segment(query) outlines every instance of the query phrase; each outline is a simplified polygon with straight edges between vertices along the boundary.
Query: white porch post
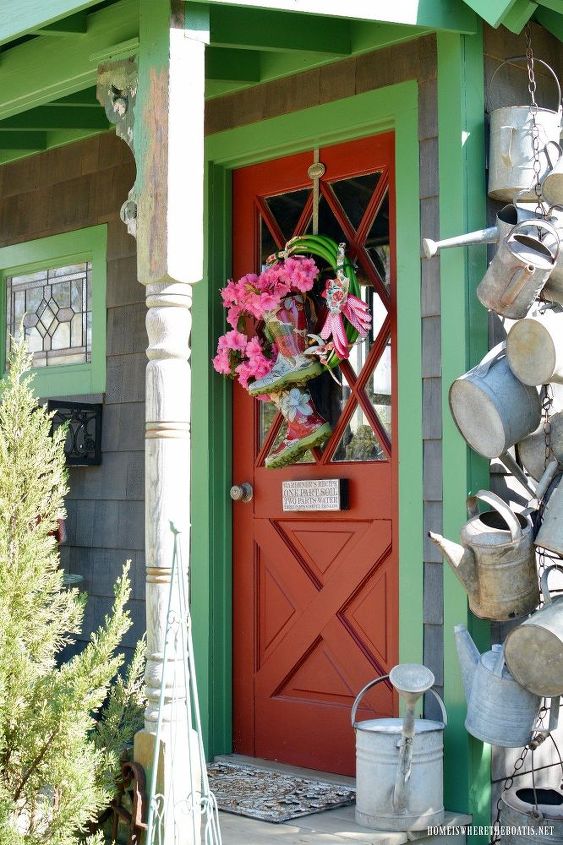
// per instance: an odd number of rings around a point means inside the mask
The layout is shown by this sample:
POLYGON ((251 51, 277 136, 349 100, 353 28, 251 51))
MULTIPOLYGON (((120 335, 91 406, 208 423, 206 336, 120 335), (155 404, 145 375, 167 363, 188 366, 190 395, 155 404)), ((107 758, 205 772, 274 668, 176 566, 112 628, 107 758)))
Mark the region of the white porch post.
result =
MULTIPOLYGON (((135 736, 135 759, 147 769, 151 769, 158 712, 173 545, 170 521, 177 527, 185 569, 190 567, 190 375, 191 285, 201 280, 203 273, 203 222, 205 45, 209 41, 207 15, 184 20, 184 3, 173 0, 140 0, 140 39, 137 87, 133 121, 129 96, 135 92, 133 83, 125 93, 111 80, 112 66, 101 67, 99 90, 104 81, 106 111, 118 122, 118 131, 133 147, 137 170, 136 181, 121 215, 137 238, 138 279, 146 288, 148 346, 146 379, 145 512, 147 661, 145 730, 135 736)), ((173 654, 165 678, 166 687, 162 746, 160 750, 158 789, 166 796, 165 807, 180 803, 190 790, 190 782, 199 784, 199 772, 193 756, 189 754, 184 707, 171 707, 172 700, 184 696, 181 654, 173 654)), ((183 824, 166 817, 164 845, 186 845, 194 840, 186 815, 183 824)), ((131 66, 131 62, 116 62, 112 74, 119 68, 131 66)))

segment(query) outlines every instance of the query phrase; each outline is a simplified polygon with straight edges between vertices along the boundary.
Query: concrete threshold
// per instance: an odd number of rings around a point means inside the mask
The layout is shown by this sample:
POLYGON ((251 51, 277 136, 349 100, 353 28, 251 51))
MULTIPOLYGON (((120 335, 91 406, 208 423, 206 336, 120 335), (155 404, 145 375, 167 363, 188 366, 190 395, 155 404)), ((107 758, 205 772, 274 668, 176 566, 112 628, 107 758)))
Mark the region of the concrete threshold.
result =
MULTIPOLYGON (((427 831, 411 832, 393 832, 369 829, 356 824, 354 806, 347 806, 297 818, 280 824, 275 824, 223 812, 219 813, 223 845, 309 845, 313 843, 328 845, 400 845, 412 841, 434 845, 465 845, 466 836, 462 833, 427 836, 427 831)), ((215 762, 228 762, 245 763, 298 776, 316 778, 346 785, 355 785, 355 780, 351 778, 234 754, 218 756, 215 762)), ((471 816, 458 813, 447 812, 443 826, 457 828, 471 823, 471 816)))

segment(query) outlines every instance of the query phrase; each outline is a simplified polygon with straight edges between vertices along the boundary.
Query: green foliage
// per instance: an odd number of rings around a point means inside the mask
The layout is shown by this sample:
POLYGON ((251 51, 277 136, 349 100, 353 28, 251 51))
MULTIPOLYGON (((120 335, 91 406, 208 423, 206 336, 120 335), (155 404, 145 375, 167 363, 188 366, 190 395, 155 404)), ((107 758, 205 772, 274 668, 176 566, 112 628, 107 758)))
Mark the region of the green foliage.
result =
POLYGON ((110 691, 107 702, 103 709, 94 733, 94 744, 101 754, 101 763, 99 771, 99 778, 107 792, 114 792, 116 779, 120 771, 120 761, 126 755, 135 733, 143 727, 145 706, 144 683, 144 676, 146 652, 146 643, 144 638, 138 642, 124 678, 119 676, 110 691))
POLYGON ((22 343, 14 346, 0 404, 0 845, 74 845, 109 799, 107 769, 111 757, 93 737, 96 732, 94 718, 106 698, 111 681, 123 661, 115 652, 131 623, 125 605, 129 597, 128 563, 116 583, 113 610, 82 652, 60 668, 56 664, 57 653, 81 630, 85 601, 76 590, 64 590, 56 543, 52 533, 64 511, 64 495, 67 491, 63 444, 65 433, 60 430, 50 437, 50 415, 37 406, 30 387, 29 358, 22 343))

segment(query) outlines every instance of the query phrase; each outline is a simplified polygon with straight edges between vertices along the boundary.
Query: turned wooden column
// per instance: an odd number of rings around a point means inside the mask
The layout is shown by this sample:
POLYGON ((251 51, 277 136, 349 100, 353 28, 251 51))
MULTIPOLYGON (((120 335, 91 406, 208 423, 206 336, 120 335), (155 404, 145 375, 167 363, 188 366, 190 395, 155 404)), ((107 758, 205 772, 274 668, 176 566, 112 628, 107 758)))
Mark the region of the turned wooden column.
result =
MULTIPOLYGON (((157 724, 174 538, 170 528, 171 521, 177 530, 185 569, 190 570, 190 418, 191 414, 190 345, 192 286, 203 276, 204 83, 205 45, 209 40, 207 11, 201 6, 187 19, 191 4, 169 0, 140 0, 140 32, 138 57, 100 66, 97 95, 120 134, 133 148, 137 170, 136 181, 122 210, 122 218, 137 239, 138 280, 146 286, 148 357, 146 376, 145 515, 147 659, 145 729, 136 735, 134 758, 146 768, 149 782, 157 724)), ((165 690, 162 743, 159 749, 158 790, 164 795, 165 836, 163 845, 183 845, 195 841, 185 804, 194 784, 200 783, 199 762, 187 730, 182 658, 169 637, 165 690)))

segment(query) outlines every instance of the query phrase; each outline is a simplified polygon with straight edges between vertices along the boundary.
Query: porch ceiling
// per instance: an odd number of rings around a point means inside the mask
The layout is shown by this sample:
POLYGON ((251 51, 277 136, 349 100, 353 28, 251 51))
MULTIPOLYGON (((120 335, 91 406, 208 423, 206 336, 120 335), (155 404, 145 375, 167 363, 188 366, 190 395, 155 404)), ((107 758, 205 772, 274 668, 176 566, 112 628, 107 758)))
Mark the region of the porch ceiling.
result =
MULTIPOLYGON (((211 43, 206 56, 206 94, 209 98, 420 36, 439 29, 470 33, 477 29, 477 13, 494 25, 522 26, 532 14, 558 37, 563 38, 562 0, 398 0, 394 3, 384 0, 322 0, 204 0, 193 2, 186 3, 187 16, 209 11, 211 43)), ((0 163, 107 130, 109 125, 93 91, 99 62, 136 53, 139 45, 139 0, 28 0, 13 15, 13 0, 0 0, 0 163)))

